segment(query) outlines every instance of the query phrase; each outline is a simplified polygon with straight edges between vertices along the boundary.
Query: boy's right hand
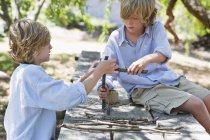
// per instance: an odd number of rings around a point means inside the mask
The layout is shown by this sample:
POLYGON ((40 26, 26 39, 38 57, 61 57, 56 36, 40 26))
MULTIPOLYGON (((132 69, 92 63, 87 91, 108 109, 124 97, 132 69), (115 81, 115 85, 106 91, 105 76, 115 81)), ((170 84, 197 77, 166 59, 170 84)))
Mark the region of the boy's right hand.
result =
POLYGON ((102 98, 102 100, 107 98, 107 94, 109 91, 108 87, 106 85, 104 89, 102 86, 99 88, 99 89, 98 93, 101 100, 102 98))
POLYGON ((117 63, 116 65, 116 60, 114 59, 108 59, 110 60, 105 60, 100 62, 96 68, 100 70, 101 73, 106 74, 116 73, 115 69, 119 68, 118 67, 117 63))

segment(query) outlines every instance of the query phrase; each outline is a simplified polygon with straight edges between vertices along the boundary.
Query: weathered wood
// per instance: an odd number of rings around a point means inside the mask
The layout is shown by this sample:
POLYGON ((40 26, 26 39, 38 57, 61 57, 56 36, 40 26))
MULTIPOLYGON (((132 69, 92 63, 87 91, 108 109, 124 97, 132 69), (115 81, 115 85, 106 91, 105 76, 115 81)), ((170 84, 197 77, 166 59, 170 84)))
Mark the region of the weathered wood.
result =
MULTIPOLYGON (((174 116, 171 116, 156 112, 151 111, 152 115, 151 113, 145 110, 143 106, 136 106, 130 103, 125 91, 119 84, 118 82, 114 81, 116 88, 114 89, 118 92, 119 98, 119 103, 111 107, 111 115, 109 116, 102 112, 101 107, 101 101, 97 94, 96 89, 93 90, 85 103, 66 111, 64 120, 64 124, 70 124, 70 129, 62 127, 61 132, 59 136, 59 140, 69 139, 74 140, 96 140, 100 139, 107 140, 111 139, 110 132, 113 132, 113 139, 125 139, 158 140, 163 140, 191 139, 198 140, 202 137, 203 140, 206 140, 210 138, 209 136, 196 120, 189 114, 182 114, 174 116), (130 126, 134 126, 135 130, 140 128, 135 128, 135 126, 139 126, 141 128, 151 129, 155 129, 155 131, 143 130, 133 131, 127 130, 133 127, 130 126), (120 131, 116 129, 121 129, 120 125, 124 128, 120 131), (76 126, 81 128, 72 128, 76 126), (79 129, 84 127, 86 129, 79 129), (171 132, 173 133, 168 133, 168 131, 171 132), (89 130, 94 129, 96 130, 89 130)), ((88 62, 83 61, 81 64, 80 60, 86 60, 80 57, 78 62, 80 64, 90 65, 92 61, 88 62)), ((84 53, 86 58, 90 55, 87 55, 85 51, 84 53)), ((77 73, 81 73, 81 71, 77 71, 77 73)), ((97 60, 100 58, 98 56, 97 60)), ((89 58, 85 59, 88 60, 89 58)))

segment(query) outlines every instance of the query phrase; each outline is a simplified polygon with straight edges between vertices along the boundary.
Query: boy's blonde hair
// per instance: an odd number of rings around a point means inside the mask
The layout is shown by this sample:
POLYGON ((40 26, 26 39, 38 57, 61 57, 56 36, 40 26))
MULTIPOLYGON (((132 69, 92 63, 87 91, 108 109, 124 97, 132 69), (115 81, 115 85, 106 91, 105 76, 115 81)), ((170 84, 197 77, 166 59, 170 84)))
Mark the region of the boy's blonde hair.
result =
POLYGON ((44 47, 50 43, 51 37, 50 33, 46 26, 45 26, 38 22, 30 20, 31 19, 23 19, 16 22, 12 25, 11 25, 9 33, 9 40, 10 52, 9 50, 10 55, 15 62, 20 63, 33 63, 34 59, 34 56, 38 55, 41 47, 44 47))
POLYGON ((155 0, 121 0, 121 6, 120 15, 122 19, 127 19, 131 16, 134 15, 139 16, 140 19, 142 23, 146 26, 152 25, 154 22, 156 17, 157 9, 155 8, 155 4, 156 4, 155 0))

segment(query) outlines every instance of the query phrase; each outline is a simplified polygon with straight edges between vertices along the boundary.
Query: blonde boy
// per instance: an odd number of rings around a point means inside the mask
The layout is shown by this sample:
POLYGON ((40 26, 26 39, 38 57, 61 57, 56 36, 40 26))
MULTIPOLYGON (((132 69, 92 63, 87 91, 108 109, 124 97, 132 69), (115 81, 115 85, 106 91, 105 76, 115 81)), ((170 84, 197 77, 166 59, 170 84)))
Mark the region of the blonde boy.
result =
POLYGON ((117 67, 114 59, 101 62, 98 66, 79 82, 71 85, 65 83, 61 80, 56 80, 49 76, 40 65, 43 62, 49 61, 50 53, 52 47, 50 43, 51 37, 48 28, 38 22, 26 19, 22 20, 18 21, 11 26, 9 33, 10 54, 14 61, 20 64, 15 70, 12 75, 10 83, 10 90, 9 103, 6 112, 4 122, 8 140, 45 140, 56 139, 54 138, 56 123, 56 111, 66 110, 84 102, 86 99, 88 94, 102 75, 106 73, 112 73, 117 67))
POLYGON ((157 11, 155 7, 155 0, 121 0, 121 9, 120 14, 124 25, 117 30, 113 31, 109 38, 108 42, 105 49, 105 54, 117 60, 118 66, 128 68, 128 73, 121 73, 114 75, 107 76, 107 89, 102 89, 99 83, 99 95, 102 99, 106 98, 106 92, 113 88, 112 79, 117 78, 120 83, 127 92, 129 97, 137 104, 141 104, 150 109, 168 114, 175 113, 179 111, 185 111, 191 113, 195 118, 206 130, 210 135, 210 91, 189 81, 183 76, 178 75, 168 68, 165 63, 171 58, 171 52, 170 47, 164 27, 160 21, 155 21, 156 13, 157 11), (148 74, 141 74, 141 70, 148 70, 148 74))

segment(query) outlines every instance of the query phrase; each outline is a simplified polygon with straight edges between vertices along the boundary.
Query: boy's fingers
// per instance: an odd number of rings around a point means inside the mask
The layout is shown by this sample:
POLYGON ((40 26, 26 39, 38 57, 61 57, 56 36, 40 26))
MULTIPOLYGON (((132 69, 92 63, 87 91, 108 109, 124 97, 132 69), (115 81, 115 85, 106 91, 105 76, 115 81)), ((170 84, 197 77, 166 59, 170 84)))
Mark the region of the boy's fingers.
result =
POLYGON ((106 92, 108 90, 106 88, 102 88, 101 87, 100 92, 106 92))
POLYGON ((102 93, 100 93, 99 96, 101 99, 106 99, 106 94, 102 93))

